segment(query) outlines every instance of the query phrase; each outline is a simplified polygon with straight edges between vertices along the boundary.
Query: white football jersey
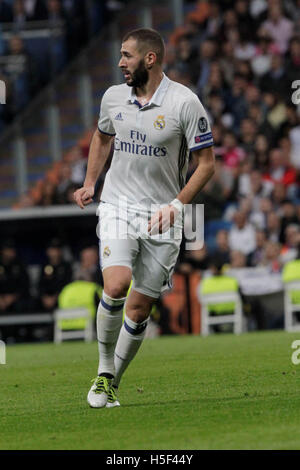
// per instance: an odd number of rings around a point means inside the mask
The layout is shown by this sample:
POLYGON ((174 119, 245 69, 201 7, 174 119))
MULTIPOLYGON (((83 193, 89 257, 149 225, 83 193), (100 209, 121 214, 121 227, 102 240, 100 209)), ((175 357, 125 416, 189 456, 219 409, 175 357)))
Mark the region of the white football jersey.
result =
POLYGON ((110 87, 102 97, 98 126, 100 132, 114 136, 114 152, 110 168, 106 175, 101 200, 119 206, 120 197, 125 197, 129 208, 135 208, 148 210, 152 204, 169 204, 178 194, 185 184, 188 162, 189 151, 205 148, 214 145, 211 130, 206 111, 196 95, 188 88, 169 79, 165 74, 163 79, 149 102, 142 107, 137 100, 133 87, 123 84, 110 87))

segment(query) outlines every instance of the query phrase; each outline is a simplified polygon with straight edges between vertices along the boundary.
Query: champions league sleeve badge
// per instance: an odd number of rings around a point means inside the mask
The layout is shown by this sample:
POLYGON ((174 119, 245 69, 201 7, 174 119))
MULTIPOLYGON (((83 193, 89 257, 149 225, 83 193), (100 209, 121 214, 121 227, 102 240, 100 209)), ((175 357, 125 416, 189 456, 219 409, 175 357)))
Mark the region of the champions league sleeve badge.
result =
POLYGON ((205 117, 201 117, 198 122, 198 127, 201 133, 203 133, 207 131, 208 127, 208 123, 206 118, 205 117))

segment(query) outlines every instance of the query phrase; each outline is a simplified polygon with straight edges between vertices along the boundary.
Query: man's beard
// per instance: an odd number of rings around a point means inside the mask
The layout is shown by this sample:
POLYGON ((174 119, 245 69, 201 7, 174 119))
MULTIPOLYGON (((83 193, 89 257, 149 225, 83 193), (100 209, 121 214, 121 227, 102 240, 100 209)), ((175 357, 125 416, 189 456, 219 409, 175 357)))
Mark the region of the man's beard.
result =
POLYGON ((145 67, 143 60, 141 60, 136 70, 132 73, 131 80, 129 83, 127 81, 127 85, 131 87, 139 88, 143 86, 148 82, 149 74, 146 68, 145 67))

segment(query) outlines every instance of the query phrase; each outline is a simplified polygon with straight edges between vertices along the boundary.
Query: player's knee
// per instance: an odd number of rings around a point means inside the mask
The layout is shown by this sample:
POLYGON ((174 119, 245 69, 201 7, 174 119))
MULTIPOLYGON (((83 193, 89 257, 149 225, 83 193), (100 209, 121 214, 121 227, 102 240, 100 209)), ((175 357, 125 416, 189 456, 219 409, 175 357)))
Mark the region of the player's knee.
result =
POLYGON ((126 315, 134 321, 139 322, 144 320, 149 316, 151 311, 152 305, 147 302, 138 301, 136 302, 131 302, 129 301, 126 306, 126 315))
POLYGON ((129 288, 130 282, 125 281, 121 280, 115 280, 111 282, 104 285, 104 292, 110 297, 114 299, 122 298, 127 296, 127 293, 129 288))

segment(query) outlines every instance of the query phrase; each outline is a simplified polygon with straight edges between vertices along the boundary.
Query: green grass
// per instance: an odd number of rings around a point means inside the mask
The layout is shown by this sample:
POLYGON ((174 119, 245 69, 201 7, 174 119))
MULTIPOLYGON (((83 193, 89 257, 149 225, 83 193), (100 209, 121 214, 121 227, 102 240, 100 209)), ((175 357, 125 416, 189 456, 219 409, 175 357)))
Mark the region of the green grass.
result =
POLYGON ((290 334, 283 332, 261 332, 235 336, 230 334, 212 335, 206 338, 191 336, 162 337, 154 340, 146 340, 134 361, 125 373, 119 395, 121 407, 113 409, 90 409, 86 402, 90 381, 96 374, 98 352, 96 343, 66 342, 61 345, 46 344, 7 346, 7 364, 0 367, 0 449, 106 449, 110 450, 141 449, 300 449, 300 365, 296 366, 291 363, 291 344, 294 339, 300 339, 300 334, 290 334))

